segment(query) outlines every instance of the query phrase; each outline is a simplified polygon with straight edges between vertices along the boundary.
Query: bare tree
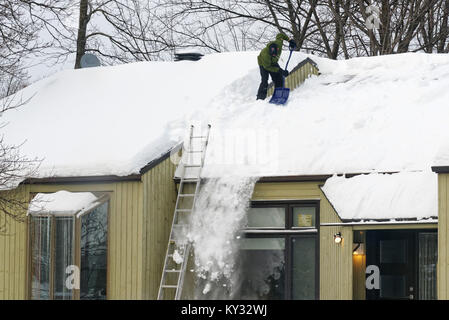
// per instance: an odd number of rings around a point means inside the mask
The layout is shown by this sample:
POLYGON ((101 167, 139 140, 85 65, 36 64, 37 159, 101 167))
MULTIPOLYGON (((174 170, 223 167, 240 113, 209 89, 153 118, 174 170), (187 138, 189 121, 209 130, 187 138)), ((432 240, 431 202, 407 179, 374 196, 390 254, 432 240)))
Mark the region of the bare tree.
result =
POLYGON ((347 46, 346 40, 346 35, 348 31, 348 15, 345 7, 349 4, 349 0, 323 0, 317 2, 313 9, 312 25, 310 34, 305 41, 305 49, 320 53, 332 59, 337 59, 342 53, 345 58, 349 58, 351 54, 347 46))
MULTIPOLYGON (((22 144, 18 145, 10 144, 5 141, 4 135, 0 135, 0 234, 7 232, 11 220, 23 222, 25 218, 29 202, 22 190, 17 188, 21 182, 31 177, 35 176, 40 165, 42 159, 34 158, 29 158, 21 153, 21 148, 22 144)), ((6 112, 11 112, 29 102, 32 98, 24 100, 20 99, 18 94, 13 94, 0 100, 0 119, 6 112)), ((7 123, 0 123, 0 129, 7 127, 7 123)))
POLYGON ((421 49, 416 42, 420 26, 425 19, 426 15, 440 0, 398 0, 394 1, 380 0, 371 2, 366 0, 358 0, 356 1, 351 1, 351 5, 345 6, 345 12, 349 18, 351 23, 354 27, 352 30, 352 40, 355 46, 365 48, 365 55, 379 55, 397 53, 402 53, 410 51, 417 51, 421 49), (375 12, 370 11, 370 5, 379 8, 379 23, 378 28, 374 28, 367 23, 375 12))
MULTIPOLYGON (((0 117, 4 114, 20 107, 29 101, 21 99, 16 93, 27 85, 28 77, 23 61, 30 55, 38 54, 41 49, 49 45, 38 39, 38 33, 43 26, 35 20, 36 13, 35 9, 53 5, 50 1, 41 1, 36 4, 32 1, 20 1, 5 0, 0 3, 0 117)), ((5 232, 11 219, 20 221, 24 219, 28 202, 18 190, 13 191, 21 181, 34 174, 41 162, 37 159, 30 159, 20 153, 20 145, 13 145, 6 143, 5 138, 1 134, 0 139, 0 191, 0 232, 5 232)), ((6 124, 0 124, 0 129, 4 129, 6 124)))
MULTIPOLYGON (((48 28, 53 39, 55 51, 51 55, 57 61, 64 60, 71 55, 75 56, 75 69, 81 68, 81 58, 86 52, 94 53, 101 57, 104 64, 110 64, 159 59, 163 55, 170 51, 171 45, 167 39, 167 30, 163 28, 163 24, 158 22, 160 17, 153 15, 158 5, 156 1, 124 0, 81 0, 77 2, 68 2, 62 16, 47 22, 48 28), (78 17, 77 24, 73 19, 73 15, 78 17)), ((53 11, 49 16, 56 16, 53 11)))
POLYGON ((419 45, 415 51, 423 50, 428 53, 438 52, 439 53, 449 53, 449 47, 448 41, 449 33, 448 19, 449 15, 449 0, 444 0, 442 1, 434 1, 433 5, 429 6, 425 13, 425 17, 421 20, 418 28, 419 30, 417 38, 419 45))
POLYGON ((208 51, 218 52, 232 50, 245 50, 259 48, 268 41, 272 39, 275 33, 280 32, 285 33, 296 40, 298 47, 302 47, 305 41, 311 32, 313 12, 318 0, 285 0, 281 1, 263 0, 247 0, 243 1, 233 0, 191 0, 187 1, 175 0, 167 0, 163 6, 165 13, 163 20, 166 24, 166 28, 172 33, 177 48, 189 47, 202 48, 208 51))

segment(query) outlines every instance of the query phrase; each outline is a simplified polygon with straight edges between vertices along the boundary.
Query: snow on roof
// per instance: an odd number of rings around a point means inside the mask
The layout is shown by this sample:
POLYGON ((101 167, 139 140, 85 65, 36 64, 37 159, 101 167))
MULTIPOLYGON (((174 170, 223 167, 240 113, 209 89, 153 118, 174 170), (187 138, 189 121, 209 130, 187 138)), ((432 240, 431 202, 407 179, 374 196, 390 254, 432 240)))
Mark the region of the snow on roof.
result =
POLYGON ((62 190, 54 193, 40 193, 36 194, 31 203, 27 214, 36 215, 73 215, 82 213, 87 211, 97 204, 98 197, 89 192, 70 192, 62 190))
POLYGON ((367 175, 358 175, 351 178, 346 178, 342 176, 334 176, 328 179, 322 189, 326 196, 332 204, 342 220, 362 220, 366 221, 373 220, 389 220, 393 218, 397 220, 406 220, 410 219, 423 220, 435 218, 438 216, 437 186, 437 175, 429 170, 424 172, 404 172, 393 174, 382 174, 374 173, 367 175))
POLYGON ((228 167, 221 166, 231 150, 222 151, 226 145, 222 136, 239 131, 235 138, 235 146, 242 146, 235 158, 249 158, 241 167, 241 172, 249 175, 268 176, 405 171, 428 170, 449 138, 447 127, 449 92, 449 55, 440 55, 410 54, 351 59, 346 61, 337 61, 315 58, 322 75, 308 80, 303 86, 291 92, 288 104, 284 107, 276 107, 263 102, 252 102, 253 94, 257 90, 258 78, 254 74, 252 86, 247 78, 235 82, 224 95, 216 99, 209 110, 216 110, 216 106, 222 104, 227 106, 220 115, 223 120, 213 124, 209 149, 206 161, 205 175, 212 176, 218 172, 222 175, 228 172, 239 173, 239 167, 232 164, 228 167), (258 150, 253 146, 265 141, 265 147, 258 150), (235 99, 237 94, 246 95, 246 99, 235 99), (251 161, 251 156, 256 153, 258 159, 251 161), (246 138, 249 143, 236 142, 246 138), (250 137, 255 131, 256 139, 250 137), (217 143, 212 140, 218 136, 217 143), (271 161, 264 161, 264 157, 271 161), (257 160, 265 165, 260 165, 257 160))
MULTIPOLYGON (((25 141, 21 151, 31 157, 37 156, 45 159, 39 170, 38 177, 63 176, 127 175, 138 173, 141 168, 181 141, 191 124, 213 125, 203 176, 219 176, 228 174, 250 176, 271 176, 428 170, 434 162, 449 139, 447 127, 449 91, 449 55, 413 53, 335 61, 294 52, 289 68, 310 56, 318 65, 322 76, 309 78, 303 86, 291 92, 288 104, 284 108, 255 100, 260 77, 256 59, 258 52, 238 52, 207 55, 197 62, 144 62, 118 66, 65 71, 36 83, 19 93, 24 99, 33 96, 32 101, 23 107, 6 113, 1 119, 7 122, 5 137, 7 142, 19 144, 25 141)), ((285 51, 279 65, 284 66, 289 53, 285 51)))
POLYGON ((208 107, 209 101, 235 80, 244 76, 255 67, 255 53, 244 53, 240 54, 225 53, 206 56, 199 62, 188 61, 176 62, 146 62, 107 67, 63 71, 29 86, 17 94, 16 99, 25 101, 31 97, 31 101, 23 107, 5 113, 1 121, 8 123, 5 129, 5 137, 10 144, 23 144, 21 151, 28 156, 44 158, 39 170, 38 177, 115 175, 122 176, 138 173, 141 168, 170 149, 181 141, 184 134, 185 124, 190 122, 196 112, 208 107))

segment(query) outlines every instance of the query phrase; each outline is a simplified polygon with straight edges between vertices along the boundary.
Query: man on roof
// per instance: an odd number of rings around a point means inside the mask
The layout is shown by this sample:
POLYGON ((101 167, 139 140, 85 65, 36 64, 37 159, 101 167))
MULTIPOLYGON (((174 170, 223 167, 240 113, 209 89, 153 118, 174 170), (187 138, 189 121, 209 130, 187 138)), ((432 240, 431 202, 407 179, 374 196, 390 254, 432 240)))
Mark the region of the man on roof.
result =
POLYGON ((258 57, 258 64, 260 69, 261 79, 261 83, 258 90, 257 96, 257 100, 263 100, 267 97, 268 83, 268 76, 270 75, 276 87, 283 87, 283 77, 287 77, 289 73, 287 70, 283 70, 279 65, 278 62, 282 52, 283 41, 289 41, 289 50, 296 50, 296 44, 294 40, 288 38, 288 36, 283 33, 279 33, 276 37, 276 40, 269 42, 266 47, 262 49, 258 57))

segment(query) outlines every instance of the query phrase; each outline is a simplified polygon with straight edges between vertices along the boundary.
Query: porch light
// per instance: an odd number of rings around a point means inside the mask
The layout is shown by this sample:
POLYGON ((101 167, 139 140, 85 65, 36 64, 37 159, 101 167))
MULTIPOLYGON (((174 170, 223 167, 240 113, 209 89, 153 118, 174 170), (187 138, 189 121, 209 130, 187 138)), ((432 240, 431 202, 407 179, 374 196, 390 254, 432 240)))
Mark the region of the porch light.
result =
POLYGON ((343 239, 341 233, 339 232, 335 234, 334 235, 334 241, 336 244, 340 244, 341 243, 343 239))
POLYGON ((354 243, 353 246, 353 255, 364 255, 365 253, 365 248, 364 243, 354 243))

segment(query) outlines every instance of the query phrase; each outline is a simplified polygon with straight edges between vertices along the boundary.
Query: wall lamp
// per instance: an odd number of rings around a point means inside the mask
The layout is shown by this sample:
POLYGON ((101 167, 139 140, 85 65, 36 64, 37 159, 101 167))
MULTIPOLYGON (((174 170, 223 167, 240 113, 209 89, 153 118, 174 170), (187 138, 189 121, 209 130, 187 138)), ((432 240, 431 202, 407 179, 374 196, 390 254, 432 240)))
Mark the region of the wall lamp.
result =
POLYGON ((353 255, 358 256, 359 256, 367 254, 364 252, 366 252, 364 240, 365 236, 363 231, 359 231, 355 232, 354 230, 353 239, 353 255))
POLYGON ((365 248, 364 243, 354 243, 353 246, 353 255, 364 255, 365 253, 365 248))
POLYGON ((341 236, 341 232, 337 232, 339 233, 334 234, 334 242, 337 244, 341 244, 343 239, 342 234, 341 236))

